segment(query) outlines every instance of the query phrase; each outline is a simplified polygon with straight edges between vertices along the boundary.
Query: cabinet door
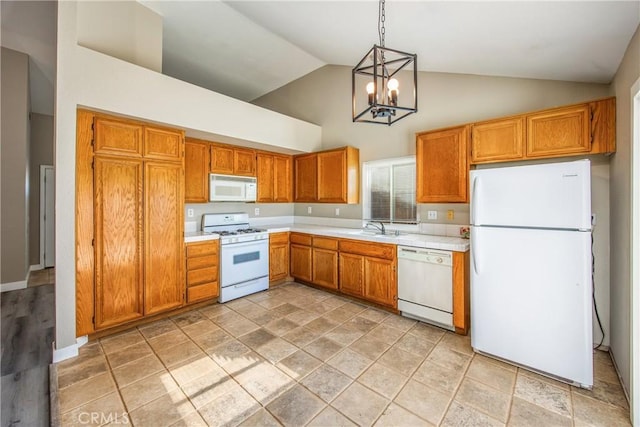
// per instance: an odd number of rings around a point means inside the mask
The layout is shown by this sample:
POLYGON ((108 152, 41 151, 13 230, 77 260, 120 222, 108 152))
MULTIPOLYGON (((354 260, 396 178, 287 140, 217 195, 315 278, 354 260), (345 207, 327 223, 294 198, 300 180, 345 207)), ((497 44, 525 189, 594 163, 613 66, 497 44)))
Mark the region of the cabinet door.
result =
POLYGON ((256 160, 257 184, 257 202, 274 202, 274 156, 262 153, 258 153, 256 160))
POLYGON ((144 157, 147 159, 152 159, 172 161, 182 161, 183 157, 183 136, 182 132, 173 130, 149 127, 145 127, 144 134, 144 157))
POLYGON ((527 157, 532 158, 545 157, 583 153, 588 153, 591 149, 590 111, 588 104, 556 109, 527 116, 527 157))
POLYGON ((364 256, 345 253, 340 253, 339 258, 339 279, 340 289, 343 293, 359 297, 363 296, 364 263, 364 256))
POLYGON ((209 154, 209 144, 189 141, 185 141, 185 203, 203 203, 208 202, 208 194, 209 154))
POLYGON ((515 160, 521 160, 523 156, 525 121, 524 116, 478 123, 473 124, 472 130, 471 147, 471 162, 475 164, 480 163, 486 163, 515 160))
POLYGON ((121 155, 132 157, 141 157, 143 153, 143 127, 137 124, 130 123, 125 121, 114 120, 102 117, 96 117, 94 120, 94 154, 121 155))
POLYGON ((256 176, 256 154, 254 150, 236 149, 234 151, 234 174, 238 175, 249 176, 256 176))
POLYGON ((312 252, 311 247, 292 244, 290 247, 291 267, 291 275, 295 278, 305 281, 310 282, 312 281, 312 252))
POLYGON ((468 173, 467 160, 467 146, 469 127, 463 126, 444 130, 422 133, 417 135, 416 157, 416 171, 417 179, 416 190, 417 203, 462 203, 467 202, 468 173))
POLYGON ((211 145, 210 155, 211 157, 211 167, 210 171, 213 173, 232 175, 234 172, 234 152, 233 148, 225 146, 211 145))
POLYGON ((96 330, 130 321, 143 316, 143 232, 142 191, 143 169, 141 160, 95 156, 94 165, 94 184, 95 192, 94 207, 95 229, 95 324, 96 330))
POLYGON ((365 257, 364 262, 364 297, 373 302, 395 308, 397 307, 397 302, 396 297, 397 293, 396 268, 395 270, 396 260, 387 260, 369 257, 365 257))
POLYGON ((338 289, 338 252, 333 250, 313 248, 312 273, 312 282, 315 284, 332 289, 338 289))
POLYGON ((183 295, 185 286, 183 270, 184 266, 183 238, 183 171, 182 164, 155 162, 145 162, 145 271, 145 314, 149 315, 183 305, 183 295))
POLYGON ((274 156, 274 202, 283 202, 288 203, 293 201, 292 168, 292 158, 289 156, 274 156))
POLYGON ((296 156, 294 159, 294 202, 315 202, 317 199, 317 155, 315 154, 296 156))
POLYGON ((286 278, 289 272, 289 245, 287 244, 270 245, 270 257, 269 261, 270 269, 269 275, 270 281, 280 280, 286 278))
POLYGON ((340 203, 346 203, 347 182, 346 177, 346 164, 347 156, 345 150, 332 151, 322 152, 317 154, 317 174, 318 178, 317 187, 317 202, 340 203))
POLYGON ((616 150, 616 98, 609 98, 592 102, 589 105, 591 112, 591 131, 592 139, 591 154, 602 153, 614 153, 616 150))

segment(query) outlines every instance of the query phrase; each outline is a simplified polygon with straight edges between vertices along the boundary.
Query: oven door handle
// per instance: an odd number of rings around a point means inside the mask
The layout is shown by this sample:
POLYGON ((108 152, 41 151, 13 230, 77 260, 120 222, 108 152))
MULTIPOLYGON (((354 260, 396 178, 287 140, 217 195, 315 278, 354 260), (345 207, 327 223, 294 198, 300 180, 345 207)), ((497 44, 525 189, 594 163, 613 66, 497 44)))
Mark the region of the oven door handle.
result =
POLYGON ((228 249, 233 249, 251 246, 267 246, 268 248, 268 239, 263 239, 261 240, 254 240, 246 242, 234 243, 229 243, 221 245, 221 250, 228 249))

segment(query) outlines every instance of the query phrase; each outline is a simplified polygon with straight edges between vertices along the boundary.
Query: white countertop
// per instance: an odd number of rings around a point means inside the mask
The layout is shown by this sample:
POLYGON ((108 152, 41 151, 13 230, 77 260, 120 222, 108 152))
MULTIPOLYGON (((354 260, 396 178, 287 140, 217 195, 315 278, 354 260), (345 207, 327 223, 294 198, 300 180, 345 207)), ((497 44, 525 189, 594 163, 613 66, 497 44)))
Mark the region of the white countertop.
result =
MULTIPOLYGON (((390 235, 369 235, 357 234, 363 229, 357 228, 348 228, 330 227, 321 225, 317 225, 294 223, 288 224, 262 225, 259 227, 267 229, 269 233, 292 231, 339 238, 347 238, 351 239, 392 244, 422 248, 444 250, 460 252, 465 252, 469 250, 470 244, 468 239, 453 237, 422 234, 407 234, 403 233, 398 236, 390 235)), ((201 232, 190 232, 185 234, 185 242, 192 242, 219 239, 219 234, 204 234, 201 232)))

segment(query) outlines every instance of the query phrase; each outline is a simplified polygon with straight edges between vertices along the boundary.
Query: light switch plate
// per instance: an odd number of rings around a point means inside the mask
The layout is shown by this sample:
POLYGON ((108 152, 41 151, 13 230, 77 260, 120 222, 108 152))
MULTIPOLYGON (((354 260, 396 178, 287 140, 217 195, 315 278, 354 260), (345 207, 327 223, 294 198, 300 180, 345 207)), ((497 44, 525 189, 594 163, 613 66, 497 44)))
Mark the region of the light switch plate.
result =
POLYGON ((428 220, 437 220, 437 211, 428 211, 428 220))
POLYGON ((453 220, 454 218, 454 210, 450 209, 451 210, 447 210, 447 219, 449 220, 453 220))

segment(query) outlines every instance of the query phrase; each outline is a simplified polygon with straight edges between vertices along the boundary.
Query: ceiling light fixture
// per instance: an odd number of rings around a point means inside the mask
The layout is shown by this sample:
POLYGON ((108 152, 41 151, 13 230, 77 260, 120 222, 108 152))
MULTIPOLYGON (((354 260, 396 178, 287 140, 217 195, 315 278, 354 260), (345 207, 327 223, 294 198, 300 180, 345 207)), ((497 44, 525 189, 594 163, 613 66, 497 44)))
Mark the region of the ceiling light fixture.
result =
POLYGON ((390 125, 412 113, 417 112, 417 55, 390 49, 385 47, 385 0, 379 0, 378 23, 379 45, 375 45, 352 70, 352 116, 353 122, 364 122, 390 125))

